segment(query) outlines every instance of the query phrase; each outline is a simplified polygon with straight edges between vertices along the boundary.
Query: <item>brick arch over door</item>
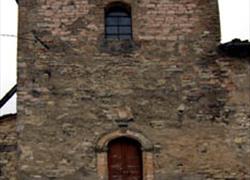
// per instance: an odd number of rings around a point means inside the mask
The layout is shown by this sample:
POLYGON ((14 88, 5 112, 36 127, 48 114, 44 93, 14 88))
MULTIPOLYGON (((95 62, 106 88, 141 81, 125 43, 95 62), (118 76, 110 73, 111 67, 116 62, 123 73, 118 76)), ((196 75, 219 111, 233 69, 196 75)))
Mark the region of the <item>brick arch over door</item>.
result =
POLYGON ((100 180, 108 180, 108 145, 112 140, 117 139, 122 137, 126 137, 134 140, 139 142, 141 144, 142 152, 142 156, 143 176, 143 180, 154 180, 154 170, 153 149, 153 145, 150 140, 146 138, 143 134, 134 131, 128 130, 118 130, 111 133, 105 135, 101 137, 97 143, 97 148, 96 146, 97 152, 97 169, 99 177, 100 180))

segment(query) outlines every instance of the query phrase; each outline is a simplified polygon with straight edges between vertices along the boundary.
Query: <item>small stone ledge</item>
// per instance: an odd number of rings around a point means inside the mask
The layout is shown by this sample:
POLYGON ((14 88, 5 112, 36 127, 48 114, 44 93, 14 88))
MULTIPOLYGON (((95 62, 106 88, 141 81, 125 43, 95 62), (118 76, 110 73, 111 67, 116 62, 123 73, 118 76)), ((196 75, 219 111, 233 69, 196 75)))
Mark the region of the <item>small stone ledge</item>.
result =
POLYGON ((241 58, 245 58, 250 57, 250 42, 248 40, 244 41, 242 41, 239 39, 235 39, 230 42, 222 44, 221 43, 218 47, 218 50, 220 54, 232 57, 241 58))

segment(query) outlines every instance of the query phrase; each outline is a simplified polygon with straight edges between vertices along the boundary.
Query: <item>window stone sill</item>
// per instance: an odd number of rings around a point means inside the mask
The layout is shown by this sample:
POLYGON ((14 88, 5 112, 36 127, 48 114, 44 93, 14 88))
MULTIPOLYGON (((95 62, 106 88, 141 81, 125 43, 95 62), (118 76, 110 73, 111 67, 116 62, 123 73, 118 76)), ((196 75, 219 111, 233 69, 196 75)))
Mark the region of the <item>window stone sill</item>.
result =
POLYGON ((116 55, 123 54, 132 53, 137 50, 138 50, 139 46, 132 40, 125 40, 107 39, 103 39, 100 46, 100 50, 103 52, 112 54, 116 55))

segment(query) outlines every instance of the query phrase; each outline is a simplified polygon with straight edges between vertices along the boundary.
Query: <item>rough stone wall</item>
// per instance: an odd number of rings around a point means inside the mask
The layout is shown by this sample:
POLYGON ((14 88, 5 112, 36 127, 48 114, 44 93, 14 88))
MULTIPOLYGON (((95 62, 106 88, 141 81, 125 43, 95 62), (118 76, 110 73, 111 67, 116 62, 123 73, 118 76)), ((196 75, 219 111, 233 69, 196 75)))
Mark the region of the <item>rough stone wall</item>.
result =
POLYGON ((216 51, 220 36, 216 0, 124 0, 132 6, 133 34, 133 41, 108 41, 104 39, 104 8, 112 0, 21 0, 19 10, 19 36, 18 65, 18 130, 20 134, 18 141, 20 150, 18 178, 22 180, 39 179, 85 179, 97 180, 96 167, 96 142, 102 135, 113 131, 119 128, 117 111, 125 111, 133 121, 128 124, 128 128, 140 132, 149 138, 155 146, 154 150, 155 180, 178 179, 250 179, 249 160, 249 116, 249 60, 221 57, 216 51))
POLYGON ((17 153, 17 143, 16 124, 16 115, 5 115, 7 116, 0 117, 0 179, 3 180, 15 180, 16 178, 16 173, 17 153))

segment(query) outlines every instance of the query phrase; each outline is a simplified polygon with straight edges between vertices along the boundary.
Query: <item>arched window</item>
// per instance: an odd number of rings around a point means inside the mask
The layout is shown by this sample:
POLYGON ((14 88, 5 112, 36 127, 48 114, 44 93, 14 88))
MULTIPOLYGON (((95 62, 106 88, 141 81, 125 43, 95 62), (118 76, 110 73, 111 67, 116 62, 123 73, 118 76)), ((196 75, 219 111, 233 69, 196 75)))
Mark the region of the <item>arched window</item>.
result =
POLYGON ((118 3, 113 3, 108 6, 105 11, 105 35, 106 39, 132 39, 132 26, 131 13, 131 9, 128 5, 121 3, 116 2, 118 3))

